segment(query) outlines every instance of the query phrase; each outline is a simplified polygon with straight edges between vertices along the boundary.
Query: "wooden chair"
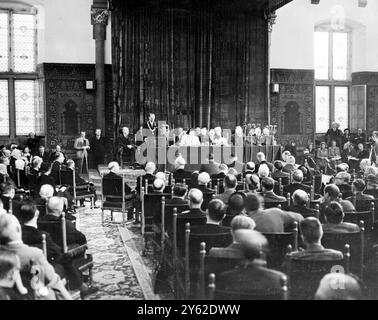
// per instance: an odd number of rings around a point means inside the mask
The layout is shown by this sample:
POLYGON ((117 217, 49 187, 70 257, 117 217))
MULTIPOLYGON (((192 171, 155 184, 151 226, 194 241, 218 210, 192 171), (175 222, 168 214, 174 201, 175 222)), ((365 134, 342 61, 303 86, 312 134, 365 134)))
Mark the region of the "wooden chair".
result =
POLYGON ((322 243, 324 247, 341 251, 344 249, 346 244, 350 245, 351 258, 350 262, 350 266, 351 272, 357 274, 362 278, 363 276, 364 263, 365 243, 365 231, 364 222, 360 220, 360 231, 352 233, 324 233, 322 239, 322 243))
POLYGON ((60 177, 61 185, 66 185, 72 187, 74 200, 76 204, 79 200, 80 200, 89 198, 91 202, 91 208, 93 211, 94 207, 94 203, 95 195, 89 188, 89 184, 88 184, 81 186, 77 186, 76 183, 76 174, 75 170, 60 170, 60 177))
MULTIPOLYGON (((73 264, 77 267, 80 272, 88 272, 89 275, 88 280, 88 285, 91 285, 93 280, 93 261, 92 256, 86 253, 87 249, 88 249, 87 244, 81 245, 68 245, 67 240, 66 221, 64 212, 62 213, 60 221, 38 221, 38 228, 44 231, 49 232, 53 239, 57 244, 62 243, 63 253, 72 259, 73 259, 73 264), (62 239, 58 239, 59 234, 61 234, 62 239)), ((46 256, 47 256, 46 240, 43 236, 42 246, 43 244, 43 250, 46 256)))
POLYGON ((200 300, 205 300, 206 296, 205 280, 209 275, 211 273, 218 274, 222 272, 230 270, 241 263, 244 259, 240 257, 213 257, 209 255, 206 255, 206 243, 202 242, 200 245, 199 256, 200 256, 199 261, 199 276, 198 274, 199 282, 199 296, 200 300))
POLYGON ((344 252, 344 258, 339 260, 327 261, 293 259, 290 255, 292 251, 292 247, 288 246, 286 261, 286 273, 289 278, 290 299, 297 300, 312 300, 319 284, 321 279, 327 274, 333 272, 340 272, 349 273, 350 248, 349 245, 345 245, 344 252))
POLYGON ((162 217, 164 214, 165 220, 165 229, 169 236, 170 235, 172 234, 173 219, 173 215, 174 211, 178 214, 182 213, 182 212, 190 209, 189 205, 183 204, 185 205, 169 204, 165 203, 165 205, 162 212, 162 217))
POLYGON ((115 223, 114 218, 113 212, 122 212, 122 223, 124 224, 126 222, 126 218, 127 211, 133 207, 133 201, 126 201, 125 196, 125 180, 123 176, 122 179, 114 179, 106 178, 102 177, 101 200, 101 214, 102 224, 105 220, 104 211, 108 209, 111 213, 111 218, 110 223, 115 223))
POLYGON ((281 288, 279 291, 273 292, 269 290, 250 290, 247 292, 240 291, 222 290, 216 287, 216 276, 213 272, 209 276, 208 295, 208 300, 288 300, 289 294, 287 277, 282 275, 281 280, 281 288))
POLYGON ((281 268, 285 260, 287 247, 290 245, 294 248, 295 252, 298 248, 298 224, 295 220, 293 228, 291 232, 277 233, 262 233, 267 238, 269 246, 269 250, 267 254, 267 264, 268 268, 279 269, 281 268))
POLYGON ((348 222, 358 224, 361 222, 359 221, 364 221, 365 225, 365 229, 367 233, 369 233, 374 230, 375 214, 375 207, 374 202, 371 202, 371 207, 369 211, 354 212, 345 212, 344 222, 348 222))
POLYGON ((264 207, 265 209, 274 208, 279 208, 277 207, 281 206, 281 208, 286 208, 288 205, 288 201, 286 200, 284 201, 264 201, 264 207))

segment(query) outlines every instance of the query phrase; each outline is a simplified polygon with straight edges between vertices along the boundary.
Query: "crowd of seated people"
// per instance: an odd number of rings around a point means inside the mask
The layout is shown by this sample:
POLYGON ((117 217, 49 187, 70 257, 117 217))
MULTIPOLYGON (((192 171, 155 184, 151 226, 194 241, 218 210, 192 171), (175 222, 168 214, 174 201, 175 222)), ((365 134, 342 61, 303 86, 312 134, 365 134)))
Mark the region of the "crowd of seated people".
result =
MULTIPOLYGON (((71 300, 77 291, 82 299, 98 290, 98 288, 88 283, 88 278, 80 267, 86 263, 90 265, 92 258, 86 251, 86 245, 87 241, 85 235, 76 229, 76 212, 77 207, 73 194, 74 183, 63 185, 60 180, 61 171, 75 170, 74 160, 67 159, 59 146, 54 153, 49 153, 32 133, 25 146, 20 147, 13 143, 1 148, 0 169, 1 178, 0 189, 1 208, 0 213, 0 267, 2 271, 0 277, 0 299, 11 300, 56 300, 64 299, 71 300), (17 274, 21 274, 21 281, 24 286, 18 285, 17 274), (65 220, 65 231, 63 231, 62 224, 63 216, 65 220)), ((84 185, 95 194, 95 188, 77 174, 75 178, 76 185, 84 185)))
MULTIPOLYGON (((323 246, 322 241, 323 234, 339 234, 360 232, 359 224, 348 222, 350 214, 359 212, 358 201, 374 201, 378 194, 378 170, 362 152, 357 166, 351 166, 350 161, 344 162, 338 149, 341 144, 335 143, 335 139, 328 141, 332 151, 330 157, 326 142, 322 144, 316 160, 315 150, 305 150, 311 155, 298 163, 288 147, 281 160, 276 160, 272 165, 261 151, 257 156, 257 162, 249 162, 240 167, 229 168, 226 163, 218 163, 212 154, 209 155, 207 163, 202 165, 200 171, 191 173, 185 171, 186 161, 178 156, 173 173, 173 198, 166 203, 188 204, 190 209, 177 215, 178 227, 190 222, 191 232, 210 235, 229 231, 233 240, 229 243, 217 246, 212 243, 210 249, 206 245, 206 250, 211 256, 220 257, 236 256, 243 260, 243 264, 216 276, 216 288, 231 291, 255 289, 260 289, 258 278, 264 279, 264 285, 277 289, 279 285, 279 280, 285 273, 285 269, 271 270, 265 263, 261 264, 259 250, 265 247, 269 252, 269 243, 263 234, 281 234, 289 232, 296 224, 299 228, 298 247, 288 255, 289 259, 301 260, 334 261, 336 265, 344 256, 344 252, 323 246), (315 189, 315 181, 318 177, 319 185, 315 189), (310 165, 309 159, 314 160, 315 165, 310 165), (211 194, 210 201, 204 201, 211 194)), ((342 295, 326 286, 333 274, 325 276, 313 298, 320 299, 352 297, 359 300, 362 296, 362 280, 353 275, 344 275, 352 290, 342 295)), ((161 173, 156 173, 156 166, 152 163, 147 163, 144 179, 148 179, 153 185, 159 182, 161 173)), ((376 238, 372 232, 366 245, 372 248, 376 238)), ((363 151, 364 144, 360 142, 359 150, 363 151)), ((184 229, 177 229, 182 236, 184 229)), ((352 140, 345 140, 348 145, 352 140)))

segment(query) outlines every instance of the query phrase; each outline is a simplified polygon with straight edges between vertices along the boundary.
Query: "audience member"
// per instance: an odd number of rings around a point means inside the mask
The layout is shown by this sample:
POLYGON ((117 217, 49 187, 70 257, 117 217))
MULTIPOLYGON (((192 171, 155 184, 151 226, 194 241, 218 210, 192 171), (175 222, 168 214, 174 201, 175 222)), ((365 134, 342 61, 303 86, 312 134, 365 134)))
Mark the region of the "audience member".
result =
POLYGON ((220 194, 215 196, 216 199, 220 199, 225 205, 228 205, 228 201, 230 197, 236 190, 237 184, 237 180, 235 176, 231 175, 226 175, 224 179, 224 184, 223 182, 224 188, 224 192, 220 194))
POLYGON ((284 194, 290 193, 292 195, 297 190, 302 190, 307 193, 310 193, 311 191, 311 187, 302 183, 304 178, 303 173, 301 170, 294 170, 292 176, 292 183, 286 186, 284 186, 284 194))
POLYGON ((262 189, 262 193, 264 197, 265 202, 282 202, 286 201, 286 198, 281 196, 276 195, 273 190, 274 189, 274 185, 275 183, 273 179, 269 177, 267 177, 262 179, 261 184, 262 189))
POLYGON ((344 216, 344 212, 342 206, 337 202, 332 202, 324 208, 325 222, 323 225, 323 229, 324 233, 348 233, 359 232, 360 228, 356 224, 345 222, 343 222, 344 216))
POLYGON ((318 214, 316 210, 312 209, 307 206, 309 202, 309 198, 308 194, 304 191, 300 189, 299 189, 294 192, 292 196, 293 201, 293 205, 287 210, 290 211, 295 212, 301 214, 304 218, 311 217, 317 217, 317 213, 318 214))
POLYGON ((323 235, 323 230, 322 226, 320 222, 317 218, 310 217, 301 221, 300 225, 301 237, 304 243, 305 249, 301 251, 296 251, 289 254, 291 259, 300 260, 330 261, 343 259, 343 253, 332 249, 328 249, 324 248, 321 244, 321 240, 323 235))
POLYGON ((263 199, 258 195, 251 194, 247 195, 245 205, 246 209, 246 213, 255 221, 256 225, 256 230, 261 232, 270 233, 281 233, 293 226, 294 221, 300 222, 304 219, 300 214, 292 212, 287 212, 283 211, 278 208, 263 209, 263 199))

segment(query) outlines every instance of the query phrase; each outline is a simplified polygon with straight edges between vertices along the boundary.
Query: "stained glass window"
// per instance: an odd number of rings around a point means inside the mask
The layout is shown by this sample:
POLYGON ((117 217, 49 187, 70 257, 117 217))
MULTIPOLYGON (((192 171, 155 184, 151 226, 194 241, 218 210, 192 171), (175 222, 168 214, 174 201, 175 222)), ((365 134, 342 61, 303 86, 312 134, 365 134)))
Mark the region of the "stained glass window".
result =
POLYGON ((348 117, 348 113, 349 107, 348 109, 349 102, 348 104, 349 98, 349 88, 347 87, 342 87, 337 86, 336 88, 335 86, 334 97, 335 114, 334 118, 336 122, 340 123, 340 129, 344 129, 349 127, 348 122, 349 121, 348 117))
POLYGON ((8 87, 8 81, 6 80, 0 80, 0 135, 9 135, 9 106, 8 87))
POLYGON ((333 80, 347 80, 347 75, 348 55, 348 33, 333 33, 333 80))
POLYGON ((6 13, 0 12, 0 65, 0 72, 5 72, 9 70, 9 15, 6 13))
POLYGON ((324 32, 316 31, 314 37, 314 46, 315 50, 314 54, 315 60, 315 79, 329 79, 329 63, 328 59, 329 55, 329 32, 324 32))
POLYGON ((12 28, 13 36, 13 68, 15 72, 34 72, 36 68, 36 20, 35 15, 25 14, 13 14, 13 30, 12 28))
POLYGON ((329 129, 330 119, 330 88, 327 86, 317 86, 316 89, 316 132, 319 133, 324 133, 329 129))
POLYGON ((39 114, 36 114, 36 90, 35 81, 23 80, 15 80, 15 105, 16 127, 16 135, 26 135, 30 133, 35 131, 36 123, 36 118, 39 114))

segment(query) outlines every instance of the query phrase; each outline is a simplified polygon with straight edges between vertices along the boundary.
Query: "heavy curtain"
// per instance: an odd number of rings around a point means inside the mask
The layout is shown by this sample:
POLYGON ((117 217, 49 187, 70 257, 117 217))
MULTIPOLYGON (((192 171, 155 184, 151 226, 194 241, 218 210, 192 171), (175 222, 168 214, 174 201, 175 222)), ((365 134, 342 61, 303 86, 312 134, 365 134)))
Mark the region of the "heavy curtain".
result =
POLYGON ((149 112, 155 112, 157 120, 164 120, 172 127, 210 126, 219 125, 230 128, 248 121, 263 121, 265 116, 267 29, 262 11, 232 11, 232 6, 222 10, 216 9, 211 1, 204 1, 204 6, 187 6, 192 1, 177 1, 177 5, 157 6, 136 4, 115 0, 112 15, 112 45, 114 100, 116 118, 115 129, 119 130, 120 126, 126 125, 135 130, 139 128, 147 118, 149 112))

